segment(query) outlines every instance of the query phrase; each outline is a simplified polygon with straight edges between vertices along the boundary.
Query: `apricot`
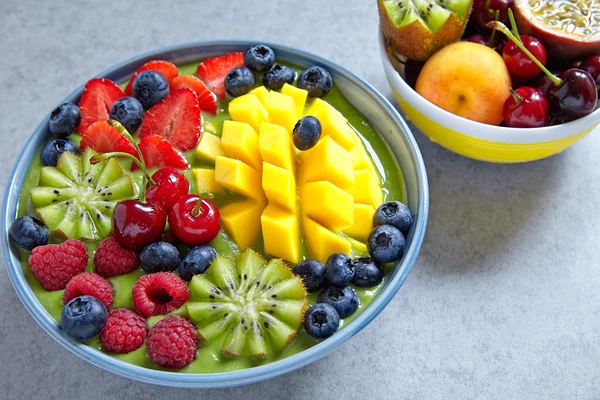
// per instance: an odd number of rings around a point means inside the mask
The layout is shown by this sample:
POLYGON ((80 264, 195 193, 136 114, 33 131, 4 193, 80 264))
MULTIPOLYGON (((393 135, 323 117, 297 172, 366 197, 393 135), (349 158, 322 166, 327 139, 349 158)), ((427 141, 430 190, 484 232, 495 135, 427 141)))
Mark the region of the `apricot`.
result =
POLYGON ((433 55, 423 66, 416 83, 416 91, 422 96, 434 104, 453 114, 475 121, 499 126, 503 119, 503 104, 510 94, 511 80, 510 75, 501 56, 492 49, 480 44, 468 42, 456 42, 445 47, 433 55))

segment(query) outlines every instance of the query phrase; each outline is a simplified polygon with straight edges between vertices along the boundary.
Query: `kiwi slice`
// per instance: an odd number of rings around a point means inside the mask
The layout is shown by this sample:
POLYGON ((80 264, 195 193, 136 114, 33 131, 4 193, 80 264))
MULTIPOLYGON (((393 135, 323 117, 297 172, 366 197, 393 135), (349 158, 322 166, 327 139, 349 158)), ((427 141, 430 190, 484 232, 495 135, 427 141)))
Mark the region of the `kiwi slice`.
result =
POLYGON ((85 240, 99 240, 109 235, 111 230, 112 214, 117 201, 134 197, 134 189, 130 176, 124 173, 118 163, 114 158, 95 164, 90 163, 91 157, 97 153, 88 148, 83 154, 79 156, 69 152, 63 153, 59 159, 56 167, 42 167, 38 185, 30 191, 30 198, 37 214, 53 234, 65 239, 70 238, 85 240))
POLYGON ((306 291, 300 278, 292 274, 291 270, 281 259, 273 259, 268 263, 254 251, 249 248, 236 259, 220 256, 215 259, 205 274, 193 276, 190 285, 191 297, 187 304, 188 313, 198 328, 199 337, 206 343, 219 341, 222 354, 233 357, 263 358, 283 350, 292 340, 300 329, 307 304, 306 291))
POLYGON ((398 53, 409 59, 424 61, 440 48, 446 45, 460 40, 465 28, 472 5, 473 0, 378 0, 378 6, 382 31, 386 39, 398 53))

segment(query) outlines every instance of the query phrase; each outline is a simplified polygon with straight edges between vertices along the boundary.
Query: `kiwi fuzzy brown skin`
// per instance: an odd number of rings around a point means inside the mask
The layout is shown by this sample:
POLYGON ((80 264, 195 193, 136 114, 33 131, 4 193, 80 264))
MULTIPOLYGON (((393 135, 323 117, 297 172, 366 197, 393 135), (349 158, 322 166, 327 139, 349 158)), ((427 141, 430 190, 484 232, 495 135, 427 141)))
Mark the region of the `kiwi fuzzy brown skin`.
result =
POLYGON ((396 26, 394 22, 388 14, 382 1, 378 1, 378 7, 382 32, 387 42, 388 40, 399 53, 408 58, 419 61, 425 61, 438 50, 447 45, 460 40, 465 30, 472 7, 472 1, 470 2, 469 9, 463 21, 461 21, 453 12, 437 32, 432 32, 418 20, 416 20, 409 24, 401 27, 396 26))

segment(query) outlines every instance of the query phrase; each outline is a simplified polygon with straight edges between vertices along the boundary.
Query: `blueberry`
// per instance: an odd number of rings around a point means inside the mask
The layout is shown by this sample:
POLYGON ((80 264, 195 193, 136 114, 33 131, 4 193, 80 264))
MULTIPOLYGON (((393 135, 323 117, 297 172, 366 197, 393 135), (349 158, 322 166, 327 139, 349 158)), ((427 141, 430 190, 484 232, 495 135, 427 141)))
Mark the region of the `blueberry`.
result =
POLYGON ((181 278, 186 281, 190 281, 195 274, 204 274, 207 270, 212 262, 217 257, 217 253, 211 246, 197 246, 192 248, 180 263, 178 271, 181 278))
POLYGON ((335 308, 328 304, 322 303, 312 305, 305 314, 304 324, 304 328, 309 335, 315 338, 322 339, 332 336, 337 330, 339 326, 340 318, 335 308))
POLYGON ((413 223, 413 219, 409 208, 404 204, 398 201, 389 201, 379 206, 374 216, 374 226, 385 225, 391 225, 395 227, 405 234, 407 233, 413 223))
POLYGON ((18 245, 26 250, 31 251, 34 247, 45 245, 48 243, 48 232, 44 224, 36 218, 28 216, 22 216, 15 220, 12 224, 9 230, 9 234, 12 240, 18 245))
POLYGON ((65 152, 70 152, 74 154, 78 154, 78 146, 72 141, 68 139, 59 138, 55 138, 48 141, 44 146, 41 151, 40 156, 41 161, 44 166, 56 166, 59 158, 65 152))
POLYGON ((81 122, 81 113, 79 107, 72 103, 64 103, 52 111, 49 122, 49 131, 58 137, 65 137, 73 133, 75 129, 81 122))
POLYGON ((265 72, 262 78, 263 84, 268 88, 272 90, 280 90, 285 83, 291 84, 294 82, 296 75, 295 71, 291 68, 286 66, 278 65, 272 66, 272 68, 265 72))
POLYGON ((293 130, 293 141, 296 148, 302 151, 307 150, 315 146, 321 136, 322 128, 318 119, 313 116, 305 116, 297 122, 293 130))
POLYGON ((275 59, 275 54, 273 50, 269 47, 265 45, 259 44, 258 45, 254 45, 247 49, 244 55, 244 62, 248 68, 256 72, 263 72, 268 70, 274 65, 275 59))
POLYGON ((338 286, 344 286, 350 283, 354 276, 354 272, 351 258, 345 254, 341 253, 334 253, 326 260, 326 270, 327 268, 326 277, 331 284, 338 286))
POLYGON ((329 286, 320 292, 317 299, 318 303, 323 303, 328 304, 335 308, 340 318, 345 318, 353 314, 357 309, 359 305, 359 299, 354 289, 348 286, 343 287, 329 286))
POLYGON ((376 264, 372 258, 368 257, 362 257, 354 260, 353 263, 355 273, 352 282, 355 285, 359 287, 370 287, 378 285, 382 280, 384 276, 384 272, 381 267, 376 264))
POLYGON ((326 281, 326 268, 324 264, 316 260, 309 259, 299 262, 294 268, 294 273, 302 278, 304 285, 309 292, 315 292, 322 288, 326 281))
POLYGON ((151 70, 147 70, 138 74, 134 80, 132 86, 132 92, 135 98, 139 100, 143 107, 147 109, 157 103, 169 94, 169 85, 165 78, 158 72, 151 70))
POLYGON ((390 225, 380 225, 373 230, 369 235, 368 240, 368 249, 369 253, 375 262, 382 264, 399 260, 404 253, 405 247, 405 239, 403 234, 396 228, 390 225))
POLYGON ((238 97, 243 95, 247 93, 251 90, 255 83, 255 79, 253 73, 249 68, 243 67, 237 67, 230 71, 225 78, 224 84, 226 92, 229 96, 234 97, 238 97))
POLYGON ((107 311, 103 303, 95 297, 89 296, 81 296, 73 299, 66 304, 61 311, 60 324, 64 332, 76 339, 81 340, 87 340, 97 335, 106 323, 107 315, 107 311))
POLYGON ((322 67, 314 65, 302 70, 298 79, 298 87, 307 90, 310 97, 323 97, 332 89, 332 78, 329 72, 322 67))
POLYGON ((175 246, 166 242, 155 242, 144 247, 140 254, 140 265, 146 273, 167 272, 173 271, 179 267, 181 260, 179 252, 175 246))
POLYGON ((110 110, 110 118, 119 122, 123 125, 128 132, 132 134, 138 130, 142 124, 144 116, 144 110, 140 101, 133 97, 124 97, 117 100, 112 106, 110 110))

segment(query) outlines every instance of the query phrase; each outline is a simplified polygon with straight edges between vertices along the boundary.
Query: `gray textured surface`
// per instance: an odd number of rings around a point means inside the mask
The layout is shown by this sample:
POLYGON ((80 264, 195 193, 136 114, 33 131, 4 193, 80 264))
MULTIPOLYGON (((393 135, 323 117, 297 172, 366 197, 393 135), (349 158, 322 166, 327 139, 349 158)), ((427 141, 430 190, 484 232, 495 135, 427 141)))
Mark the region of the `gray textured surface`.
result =
MULTIPOLYGON (((401 291, 384 311, 361 333, 323 360, 278 379, 246 387, 208 392, 166 389, 132 382, 102 371, 72 355, 43 333, 19 302, 2 267, 0 273, 0 399, 47 398, 125 399, 142 398, 264 399, 278 398, 481 399, 591 399, 600 397, 600 294, 599 217, 600 131, 563 154, 536 163, 512 166, 492 165, 471 161, 447 152, 416 133, 429 173, 431 195, 430 223, 421 256, 401 291)), ((0 109, 1 160, 0 177, 3 192, 13 164, 29 134, 52 107, 72 89, 105 68, 142 51, 179 42, 225 37, 275 41, 307 49, 344 65, 390 97, 377 52, 377 17, 374 1, 341 1, 305 0, 294 5, 283 1, 179 1, 176 6, 166 1, 61 1, 1 0, 0 7, 0 89, 3 99, 0 109)))

